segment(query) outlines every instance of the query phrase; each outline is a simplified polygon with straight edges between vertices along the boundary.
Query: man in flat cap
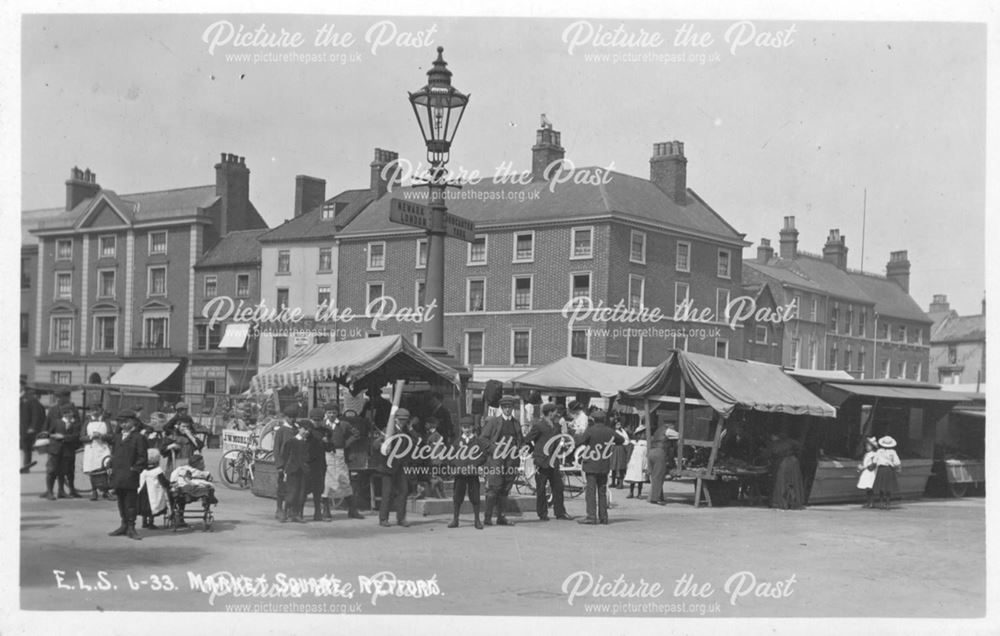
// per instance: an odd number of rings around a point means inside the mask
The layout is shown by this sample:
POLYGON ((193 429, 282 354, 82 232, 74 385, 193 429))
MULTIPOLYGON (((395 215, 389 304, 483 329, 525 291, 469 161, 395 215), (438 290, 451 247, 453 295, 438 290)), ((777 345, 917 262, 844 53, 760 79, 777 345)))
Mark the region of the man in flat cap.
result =
POLYGON ((523 438, 519 421, 513 414, 513 408, 518 399, 507 394, 500 399, 501 415, 486 418, 481 435, 489 442, 490 446, 485 468, 487 486, 484 523, 488 526, 493 525, 492 519, 493 511, 497 509, 497 526, 514 525, 505 516, 507 498, 516 478, 519 464, 519 453, 523 438))
POLYGON ((558 421, 560 414, 560 408, 557 404, 550 402, 541 406, 541 417, 533 421, 530 429, 524 441, 532 446, 535 469, 536 512, 540 520, 548 521, 547 486, 551 488, 553 511, 557 519, 569 520, 573 518, 567 514, 564 504, 563 484, 560 467, 561 461, 559 441, 554 439, 561 434, 561 427, 558 421))
POLYGON ((453 508, 453 520, 447 527, 454 528, 459 527, 459 516, 467 491, 469 500, 473 507, 474 517, 474 528, 482 530, 483 526, 480 517, 480 469, 487 459, 489 451, 489 442, 484 438, 474 434, 474 418, 470 415, 460 417, 460 434, 454 443, 450 470, 454 477, 453 508))
POLYGON ((297 405, 288 405, 283 409, 281 418, 275 427, 274 434, 273 454, 275 463, 276 475, 276 509, 275 518, 280 521, 287 521, 289 515, 292 511, 285 508, 287 495, 285 478, 283 449, 285 445, 298 432, 295 424, 299 410, 297 405))
POLYGON ((53 494, 53 487, 58 481, 58 498, 81 498, 75 487, 75 462, 82 426, 78 418, 76 407, 69 402, 69 391, 59 393, 60 403, 51 409, 46 420, 46 432, 50 441, 47 447, 48 459, 46 466, 46 491, 40 497, 51 500, 57 498, 53 494), (66 486, 70 492, 65 491, 66 486))
POLYGON ((311 493, 313 497, 314 509, 313 521, 329 521, 333 519, 330 513, 329 506, 324 504, 324 496, 327 466, 327 458, 326 454, 329 443, 330 429, 325 426, 325 412, 323 408, 316 407, 309 411, 309 420, 312 424, 308 442, 308 467, 305 492, 306 498, 311 493))
MULTIPOLYGON (((410 524, 406 519, 406 504, 409 491, 409 482, 404 467, 410 463, 406 457, 393 457, 390 466, 388 455, 391 436, 387 436, 386 440, 380 445, 379 452, 374 454, 375 469, 381 478, 381 497, 379 510, 380 526, 385 527, 390 527, 389 516, 390 510, 395 510, 397 525, 407 528, 410 524)), ((415 440, 410 428, 410 412, 404 408, 398 408, 395 414, 395 430, 393 435, 409 435, 415 444, 415 440)))
POLYGON ((32 460, 32 453, 37 435, 44 430, 46 416, 44 408, 35 395, 33 390, 28 388, 26 380, 23 375, 21 381, 20 406, 20 445, 23 459, 20 473, 27 473, 37 462, 32 460))
POLYGON ((586 448, 582 455, 581 467, 586 479, 586 518, 578 520, 579 523, 590 525, 609 523, 608 516, 607 485, 611 464, 612 445, 624 443, 624 438, 618 433, 607 425, 607 416, 603 410, 596 410, 590 416, 594 423, 581 434, 576 436, 576 446, 586 448))

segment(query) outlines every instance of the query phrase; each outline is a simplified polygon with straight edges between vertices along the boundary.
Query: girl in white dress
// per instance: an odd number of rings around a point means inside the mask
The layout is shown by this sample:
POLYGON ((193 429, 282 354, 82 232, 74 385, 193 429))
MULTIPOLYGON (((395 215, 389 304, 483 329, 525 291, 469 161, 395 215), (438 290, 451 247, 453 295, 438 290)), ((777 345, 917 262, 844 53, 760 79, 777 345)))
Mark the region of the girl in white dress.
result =
POLYGON ((643 484, 648 482, 647 445, 645 434, 645 426, 641 426, 634 432, 632 441, 633 449, 625 473, 624 481, 629 484, 629 495, 625 498, 634 498, 641 497, 643 484), (638 485, 638 495, 634 494, 636 485, 638 485))
POLYGON ((857 488, 865 490, 866 496, 866 501, 862 508, 872 508, 873 504, 873 485, 875 480, 876 470, 875 458, 878 445, 875 437, 869 437, 865 441, 866 452, 858 468, 860 472, 859 478, 857 484, 857 488))
POLYGON ((99 408, 93 408, 90 413, 91 420, 87 423, 84 435, 83 464, 83 472, 89 475, 92 487, 91 501, 96 501, 101 493, 104 499, 112 500, 113 496, 110 492, 107 472, 103 461, 111 455, 110 442, 112 438, 111 428, 104 420, 103 410, 99 408))

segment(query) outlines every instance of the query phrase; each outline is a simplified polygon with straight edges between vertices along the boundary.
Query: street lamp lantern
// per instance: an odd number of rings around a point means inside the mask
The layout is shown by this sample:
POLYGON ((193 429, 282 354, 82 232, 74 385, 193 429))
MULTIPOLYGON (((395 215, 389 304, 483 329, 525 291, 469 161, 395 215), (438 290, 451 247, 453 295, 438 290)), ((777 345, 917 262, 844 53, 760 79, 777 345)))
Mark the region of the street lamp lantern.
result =
POLYGON ((438 56, 427 73, 428 83, 416 92, 409 94, 409 99, 426 145, 428 161, 435 166, 440 166, 448 162, 451 143, 460 123, 470 96, 462 93, 451 85, 451 74, 443 57, 443 47, 437 47, 438 56))

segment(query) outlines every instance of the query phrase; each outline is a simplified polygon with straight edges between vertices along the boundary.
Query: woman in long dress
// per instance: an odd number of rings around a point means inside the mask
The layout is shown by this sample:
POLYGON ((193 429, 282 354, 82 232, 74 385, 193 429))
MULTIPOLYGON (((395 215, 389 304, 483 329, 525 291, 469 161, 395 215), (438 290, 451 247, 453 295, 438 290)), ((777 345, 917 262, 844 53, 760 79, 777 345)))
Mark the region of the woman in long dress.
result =
POLYGON ((97 501, 100 493, 106 500, 113 500, 115 496, 111 495, 107 470, 105 466, 105 459, 111 457, 111 450, 110 443, 113 437, 111 427, 105 420, 103 410, 98 407, 91 410, 90 415, 90 420, 87 424, 84 435, 85 443, 83 451, 83 472, 89 475, 92 487, 91 501, 97 501))
POLYGON ((875 438, 871 437, 866 440, 866 452, 858 468, 860 472, 857 487, 859 489, 865 490, 866 496, 866 501, 862 508, 873 508, 873 485, 875 480, 877 467, 875 463, 876 452, 878 448, 878 444, 875 438))
POLYGON ((798 456, 800 446, 798 442, 789 438, 783 434, 779 436, 774 433, 765 453, 769 460, 772 484, 770 507, 782 509, 803 509, 804 495, 804 487, 798 456))
POLYGON ((610 460, 611 488, 624 488, 623 479, 628 466, 630 450, 632 450, 631 441, 628 434, 623 425, 620 417, 615 423, 615 432, 625 439, 623 444, 613 446, 610 460))
POLYGON ((891 507, 891 499, 898 495, 899 490, 897 477, 897 473, 901 466, 900 460, 895 450, 896 442, 891 436, 885 436, 878 440, 879 449, 875 453, 874 461, 876 465, 876 470, 873 488, 875 496, 879 501, 879 508, 887 510, 891 507))

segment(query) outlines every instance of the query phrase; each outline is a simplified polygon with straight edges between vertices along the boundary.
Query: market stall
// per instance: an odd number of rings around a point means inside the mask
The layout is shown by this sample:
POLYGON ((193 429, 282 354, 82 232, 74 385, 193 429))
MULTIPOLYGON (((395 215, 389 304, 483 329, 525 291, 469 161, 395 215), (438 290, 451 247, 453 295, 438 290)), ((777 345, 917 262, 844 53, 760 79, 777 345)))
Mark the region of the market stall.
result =
POLYGON ((588 393, 607 398, 616 396, 623 387, 632 386, 653 371, 654 367, 634 367, 598 362, 575 357, 566 357, 513 378, 510 382, 517 388, 538 390, 553 394, 573 394, 588 393))
POLYGON ((899 380, 828 380, 814 377, 796 376, 798 381, 816 395, 838 408, 838 419, 824 430, 820 443, 822 450, 810 501, 821 503, 860 501, 865 493, 856 488, 858 463, 862 453, 863 440, 869 436, 881 437, 888 434, 898 442, 896 450, 903 462, 898 478, 901 498, 918 498, 924 495, 940 444, 944 439, 949 415, 953 407, 969 403, 968 398, 960 394, 941 391, 938 385, 899 380))
MULTIPOLYGON (((398 406, 404 382, 421 382, 433 387, 449 387, 455 395, 461 394, 463 377, 460 372, 422 351, 401 335, 330 342, 307 346, 255 376, 251 381, 251 390, 257 392, 282 389, 288 387, 312 387, 314 397, 317 383, 330 382, 346 387, 352 395, 368 389, 380 389, 391 382, 397 386, 393 402, 393 410, 398 406)), ((256 495, 273 497, 276 489, 273 464, 257 460, 253 488, 256 495)), ((458 404, 462 401, 454 398, 449 403, 458 404)))
POLYGON ((834 418, 837 410, 794 381, 777 366, 718 358, 676 350, 671 356, 640 381, 620 392, 621 399, 642 405, 647 421, 651 422, 656 410, 662 408, 676 413, 678 439, 676 468, 671 472, 677 477, 695 480, 695 507, 705 499, 708 506, 731 490, 724 481, 745 481, 751 487, 763 478, 761 468, 748 461, 719 464, 720 447, 727 432, 735 439, 738 435, 730 424, 737 422, 749 429, 768 424, 798 424, 808 428, 811 418, 834 418))

